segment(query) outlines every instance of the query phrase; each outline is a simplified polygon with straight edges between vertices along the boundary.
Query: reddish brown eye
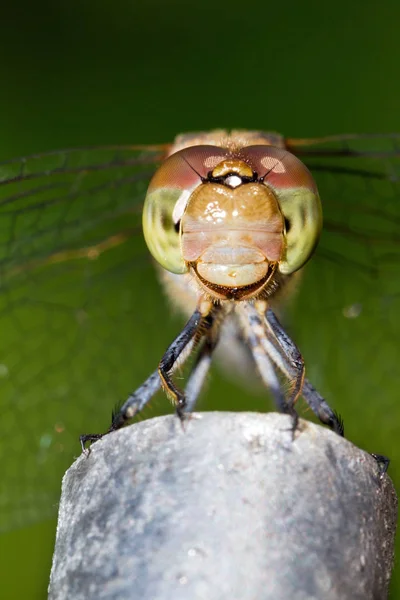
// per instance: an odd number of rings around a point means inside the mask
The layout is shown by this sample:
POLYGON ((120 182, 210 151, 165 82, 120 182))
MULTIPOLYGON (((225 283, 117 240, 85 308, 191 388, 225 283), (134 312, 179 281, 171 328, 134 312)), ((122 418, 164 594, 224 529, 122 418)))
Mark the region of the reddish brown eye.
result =
POLYGON ((154 175, 149 185, 148 193, 158 189, 173 189, 190 190, 200 184, 202 179, 206 179, 209 173, 228 156, 228 151, 224 148, 208 145, 202 146, 194 146, 186 148, 175 153, 168 157, 154 175))
POLYGON ((216 146, 205 145, 186 148, 170 156, 166 160, 153 176, 148 189, 143 210, 143 224, 144 236, 148 247, 154 258, 166 269, 175 273, 185 273, 188 268, 182 256, 179 225, 191 194, 217 165, 226 158, 228 154, 227 150, 216 146))
POLYGON ((317 188, 311 174, 303 163, 296 157, 286 150, 269 146, 248 146, 241 150, 241 155, 252 167, 265 184, 272 190, 276 197, 285 220, 285 228, 286 252, 279 264, 279 270, 286 275, 292 273, 304 265, 311 256, 318 242, 322 227, 322 210, 317 188))

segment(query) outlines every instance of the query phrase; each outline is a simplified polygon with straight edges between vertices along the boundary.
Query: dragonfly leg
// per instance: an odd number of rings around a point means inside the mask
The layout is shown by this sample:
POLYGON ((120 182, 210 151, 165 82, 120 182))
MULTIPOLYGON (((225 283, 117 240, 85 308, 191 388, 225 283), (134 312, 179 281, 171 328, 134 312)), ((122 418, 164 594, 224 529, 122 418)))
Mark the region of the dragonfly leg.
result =
MULTIPOLYGON (((336 412, 331 409, 326 401, 316 390, 306 378, 304 381, 302 394, 307 403, 322 423, 327 425, 340 436, 344 436, 344 426, 342 418, 336 412)), ((385 456, 380 454, 370 453, 372 457, 376 460, 378 467, 380 480, 387 471, 391 460, 385 456)))
POLYGON ((270 388, 279 409, 292 416, 292 433, 296 430, 298 422, 298 416, 294 406, 301 392, 304 376, 304 361, 298 349, 286 334, 272 311, 266 307, 265 302, 261 301, 254 305, 249 304, 245 307, 247 322, 245 329, 250 330, 251 335, 247 334, 254 359, 265 383, 270 388), (285 396, 282 392, 278 378, 271 363, 275 365, 288 379, 291 385, 290 393, 285 396))
POLYGON ((250 329, 247 333, 247 340, 258 371, 264 383, 271 393, 278 409, 282 412, 287 413, 288 411, 288 407, 284 393, 282 392, 281 385, 273 364, 271 360, 265 351, 258 335, 250 329))
POLYGON ((291 385, 290 398, 290 402, 293 406, 301 394, 305 375, 305 371, 304 360, 299 350, 295 344, 287 334, 279 322, 273 311, 269 308, 265 314, 265 320, 275 338, 282 350, 288 364, 289 378, 291 385))
POLYGON ((384 475, 387 471, 390 463, 390 459, 387 457, 383 455, 379 454, 371 453, 371 455, 376 461, 378 465, 380 479, 382 479, 384 475))
POLYGON ((299 395, 303 396, 309 406, 318 417, 322 423, 326 424, 339 435, 344 436, 344 428, 343 421, 340 416, 331 409, 325 399, 321 396, 304 376, 304 364, 303 359, 299 360, 300 352, 285 332, 271 309, 267 309, 266 318, 268 323, 271 327, 285 354, 289 359, 290 363, 295 366, 295 371, 297 365, 302 365, 302 380, 298 379, 294 391, 297 395, 296 400, 299 395))
POLYGON ((198 307, 180 334, 169 347, 165 353, 159 364, 158 370, 162 386, 168 397, 172 400, 176 407, 177 416, 184 421, 187 404, 185 394, 177 388, 172 379, 172 373, 192 351, 194 347, 212 326, 214 319, 214 313, 215 309, 211 303, 207 303, 207 306, 202 310, 198 307))
POLYGON ((333 410, 329 406, 325 399, 320 395, 307 379, 305 379, 303 384, 302 395, 311 409, 323 424, 327 425, 340 436, 344 436, 344 426, 342 418, 333 410))
POLYGON ((189 413, 193 411, 199 395, 202 389, 210 367, 213 353, 217 345, 219 328, 216 322, 214 327, 212 327, 203 344, 200 350, 190 374, 185 388, 186 408, 186 412, 189 413))
POLYGON ((161 387, 164 384, 168 394, 170 390, 164 381, 170 382, 174 390, 184 398, 183 394, 178 391, 171 380, 171 375, 175 368, 187 358, 193 349, 199 329, 203 326, 204 317, 197 308, 183 330, 169 347, 162 360, 158 369, 150 375, 148 379, 136 390, 129 397, 116 414, 114 414, 111 425, 106 432, 99 434, 84 434, 80 436, 80 441, 83 452, 88 451, 85 447, 86 443, 96 441, 105 435, 120 428, 137 415, 144 407, 161 387), (166 357, 171 361, 172 359, 172 364, 168 372, 164 373, 164 379, 160 372, 166 357))
POLYGON ((97 434, 85 434, 80 436, 80 440, 82 451, 86 451, 85 446, 87 442, 94 442, 101 438, 105 435, 120 428, 137 415, 151 399, 161 387, 161 382, 159 376, 158 369, 148 377, 143 384, 132 393, 118 411, 113 415, 112 422, 109 428, 105 433, 97 434))

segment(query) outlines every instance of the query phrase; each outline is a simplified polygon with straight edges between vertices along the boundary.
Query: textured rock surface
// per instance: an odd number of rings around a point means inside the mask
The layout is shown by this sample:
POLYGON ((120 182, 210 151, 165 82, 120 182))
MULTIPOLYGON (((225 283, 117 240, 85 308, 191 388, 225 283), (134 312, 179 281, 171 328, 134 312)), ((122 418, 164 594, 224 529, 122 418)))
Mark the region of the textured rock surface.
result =
POLYGON ((71 467, 64 478, 50 588, 50 599, 219 600, 223 599, 260 600, 341 599, 362 600, 385 599, 392 563, 393 543, 397 513, 397 500, 389 476, 379 480, 377 465, 373 458, 325 428, 304 421, 292 442, 289 417, 277 414, 235 413, 204 413, 189 421, 184 432, 175 416, 161 417, 139 423, 108 436, 93 445, 89 457, 81 456, 71 467))

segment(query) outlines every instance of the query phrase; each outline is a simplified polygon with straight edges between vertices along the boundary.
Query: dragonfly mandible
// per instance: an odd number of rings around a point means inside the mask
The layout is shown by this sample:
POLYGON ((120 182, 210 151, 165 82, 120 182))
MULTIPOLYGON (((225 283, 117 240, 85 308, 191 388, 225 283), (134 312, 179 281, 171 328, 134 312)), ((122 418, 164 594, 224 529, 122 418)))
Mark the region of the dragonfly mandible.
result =
MULTIPOLYGON (((77 437, 108 402, 127 397, 139 355, 134 346, 135 319, 144 302, 140 271, 148 261, 141 231, 143 200, 145 238, 159 265, 160 278, 169 296, 191 318, 167 353, 159 367, 114 415, 112 431, 137 414, 161 385, 176 404, 181 417, 194 408, 215 349, 239 346, 237 366, 253 361, 280 409, 292 415, 294 428, 297 422, 296 401, 301 394, 322 421, 341 434, 343 424, 305 376, 303 356, 280 323, 285 316, 286 297, 309 285, 307 275, 317 263, 318 294, 308 296, 300 312, 310 312, 314 339, 332 317, 337 323, 337 340, 348 325, 369 312, 373 320, 359 330, 369 337, 364 346, 369 353, 378 344, 394 349, 400 328, 399 305, 399 135, 350 135, 311 139, 290 139, 269 133, 219 130, 206 134, 179 135, 172 144, 66 150, 9 161, 0 165, 0 318, 1 322, 0 389, 3 486, 0 529, 35 521, 53 513, 62 473, 74 455, 77 437), (184 395, 171 377, 177 363, 197 348, 197 356, 184 395), (282 387, 278 369, 290 382, 289 388, 282 387), (300 205, 291 202, 294 193, 301 199, 300 205), (114 340, 117 330, 123 338, 114 340), (213 194, 222 200, 215 204, 213 194)), ((370 371, 370 387, 380 384, 397 360, 392 351, 370 371)), ((322 344, 317 353, 333 353, 332 344, 322 344)), ((339 371, 340 348, 335 347, 335 370, 339 371)), ((353 359, 364 366, 365 355, 353 359)))

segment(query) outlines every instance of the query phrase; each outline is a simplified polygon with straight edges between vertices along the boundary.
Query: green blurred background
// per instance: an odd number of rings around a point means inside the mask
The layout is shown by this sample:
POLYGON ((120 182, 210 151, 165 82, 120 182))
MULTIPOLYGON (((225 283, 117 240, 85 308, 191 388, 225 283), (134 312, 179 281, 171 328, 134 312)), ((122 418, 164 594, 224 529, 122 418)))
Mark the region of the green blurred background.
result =
MULTIPOLYGON (((3 5, 0 29, 0 159, 70 146, 105 144, 153 143, 170 141, 179 132, 225 127, 238 127, 278 131, 289 136, 307 137, 335 133, 400 131, 399 103, 400 97, 398 26, 400 19, 400 2, 389 0, 380 6, 370 0, 332 3, 291 1, 274 3, 257 0, 247 4, 237 0, 227 3, 204 0, 200 3, 158 0, 144 2, 77 0, 62 3, 40 0, 34 3, 24 1, 15 6, 3 5)), ((6 534, 0 539, 1 598, 45 598, 54 538, 54 520, 6 534)), ((225 409, 244 408, 242 394, 216 374, 206 406, 210 409, 220 393, 230 401, 217 406, 225 409)), ((369 448, 371 423, 365 422, 348 406, 345 419, 357 442, 369 448)), ((396 476, 396 460, 400 461, 398 442, 392 437, 385 447, 374 448, 390 455, 394 463, 392 475, 396 476)), ((400 598, 400 576, 395 574, 391 597, 400 598)), ((400 419, 400 406, 394 399, 390 419, 400 419)), ((153 369, 158 347, 143 371, 153 369)), ((168 325, 168 335, 177 330, 175 321, 168 325)))

